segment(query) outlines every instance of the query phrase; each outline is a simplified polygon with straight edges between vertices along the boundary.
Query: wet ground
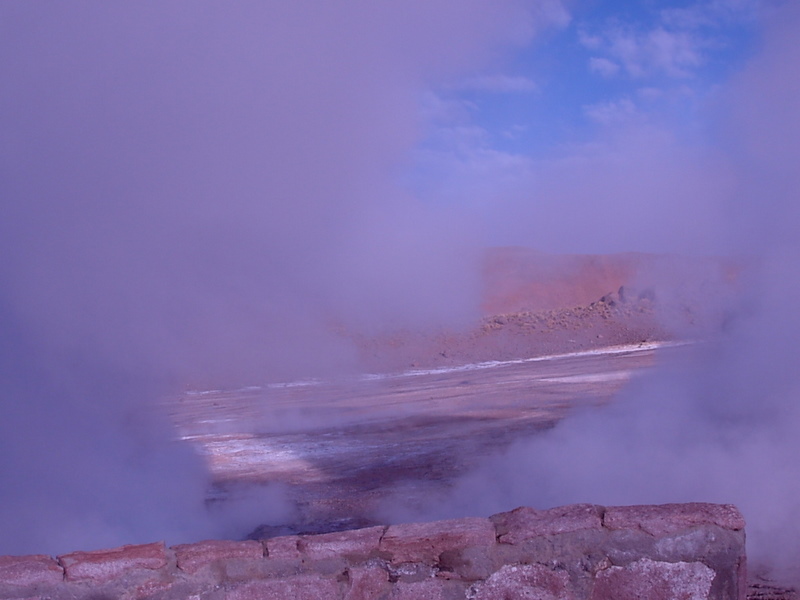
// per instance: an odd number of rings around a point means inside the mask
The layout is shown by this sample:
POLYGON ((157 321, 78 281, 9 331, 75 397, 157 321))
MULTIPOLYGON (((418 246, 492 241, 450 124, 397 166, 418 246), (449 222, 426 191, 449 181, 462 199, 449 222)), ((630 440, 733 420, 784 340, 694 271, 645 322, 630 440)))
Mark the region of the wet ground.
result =
POLYGON ((653 365, 659 352, 680 352, 680 345, 645 343, 527 359, 480 363, 332 381, 304 381, 225 391, 192 392, 174 400, 169 407, 180 436, 194 444, 206 458, 215 483, 213 499, 234 495, 250 485, 284 483, 299 510, 293 526, 298 530, 317 531, 367 523, 383 499, 399 490, 421 496, 443 488, 489 453, 499 451, 520 437, 548 428, 576 407, 607 402, 632 377, 653 365))

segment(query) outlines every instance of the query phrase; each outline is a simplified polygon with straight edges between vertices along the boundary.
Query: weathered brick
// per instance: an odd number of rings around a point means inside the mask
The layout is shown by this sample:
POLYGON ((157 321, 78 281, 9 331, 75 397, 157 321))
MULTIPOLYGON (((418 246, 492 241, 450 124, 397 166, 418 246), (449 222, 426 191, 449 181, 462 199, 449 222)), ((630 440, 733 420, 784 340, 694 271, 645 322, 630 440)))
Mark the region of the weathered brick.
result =
POLYGON ((282 537, 271 538, 266 540, 267 557, 277 559, 297 559, 301 558, 301 553, 298 545, 300 538, 299 536, 284 536, 282 537))
POLYGON ((342 586, 334 579, 321 577, 313 575, 301 575, 279 579, 256 581, 238 586, 224 594, 226 600, 342 600, 342 586))
POLYGON ((553 570, 541 565, 505 565, 482 583, 476 584, 475 588, 474 600, 524 600, 528 599, 547 600, 572 600, 572 596, 569 586, 569 578, 566 572, 553 570))
POLYGON ((27 594, 62 597, 91 594, 137 600, 156 598, 208 598, 235 600, 297 599, 302 600, 462 600, 467 594, 476 600, 565 600, 569 598, 589 600, 743 600, 745 591, 744 523, 735 507, 703 504, 617 507, 606 509, 592 505, 576 505, 541 511, 523 508, 484 519, 477 518, 372 528, 311 536, 288 536, 256 542, 208 541, 174 547, 174 556, 160 543, 89 552, 76 552, 59 557, 60 563, 46 556, 0 557, 0 597, 16 598, 27 594), (175 566, 185 575, 176 575, 175 566))
POLYGON ((301 537, 298 543, 298 548, 303 556, 312 559, 322 559, 340 557, 366 557, 378 551, 381 538, 387 528, 382 526, 368 528, 301 537))
POLYGON ((388 572, 379 566, 373 565, 372 566, 352 567, 348 569, 348 574, 350 581, 350 586, 345 596, 344 600, 373 600, 380 597, 389 591, 390 587, 388 572))
POLYGON ((209 565, 227 560, 237 559, 258 561, 264 557, 264 550, 260 542, 254 541, 243 541, 239 542, 231 541, 209 540, 197 543, 180 545, 173 548, 176 554, 178 568, 187 573, 192 574, 209 565))
POLYGON ((712 524, 731 530, 743 530, 745 526, 744 518, 735 506, 701 503, 646 505, 611 507, 607 508, 603 520, 604 527, 612 530, 625 529, 640 529, 656 537, 672 534, 685 529, 699 525, 712 524))
POLYGON ((707 600, 715 574, 713 570, 699 562, 683 562, 673 563, 653 561, 646 557, 624 567, 611 567, 597 574, 590 600, 707 600))
POLYGON ((35 585, 49 585, 61 583, 64 577, 64 572, 61 566, 51 557, 43 555, 29 555, 25 556, 0 556, 0 583, 22 586, 35 585))
POLYGON ((440 556, 439 563, 440 568, 447 569, 451 576, 467 581, 475 581, 487 578, 496 568, 493 554, 488 547, 471 547, 467 548, 444 551, 440 556))
POLYGON ((465 518, 461 519, 441 521, 424 524, 413 524, 393 525, 388 528, 380 543, 380 550, 389 554, 394 562, 436 562, 440 554, 445 551, 476 546, 490 546, 496 543, 495 529, 490 520, 482 518, 465 518))
POLYGON ((527 507, 521 507, 510 512, 496 515, 491 518, 497 529, 498 540, 502 543, 515 544, 534 537, 567 533, 583 530, 601 530, 603 525, 602 521, 603 507, 589 504, 578 504, 543 510, 538 510, 527 507))
POLYGON ((167 563, 166 549, 162 542, 142 545, 128 545, 113 549, 84 552, 76 552, 57 557, 64 568, 67 581, 88 581, 99 583, 111 581, 125 574, 138 571, 156 571, 165 567, 167 563))

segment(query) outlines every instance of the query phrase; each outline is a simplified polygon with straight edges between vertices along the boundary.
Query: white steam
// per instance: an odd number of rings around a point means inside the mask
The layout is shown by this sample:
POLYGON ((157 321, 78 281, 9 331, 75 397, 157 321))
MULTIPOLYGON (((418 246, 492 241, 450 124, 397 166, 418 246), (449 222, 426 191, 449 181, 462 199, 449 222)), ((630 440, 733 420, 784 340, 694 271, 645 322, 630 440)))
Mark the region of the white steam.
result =
MULTIPOLYGON (((607 146, 597 145, 594 157, 560 165, 566 184, 551 183, 556 191, 570 195, 570 211, 588 210, 594 215, 583 231, 590 245, 602 244, 606 231, 614 231, 613 245, 648 235, 649 231, 680 249, 683 235, 691 250, 704 230, 741 259, 743 295, 726 332, 679 358, 666 356, 653 374, 633 381, 612 405, 580 412, 559 423, 553 430, 519 443, 460 481, 448 500, 438 500, 434 515, 485 514, 522 505, 545 507, 574 502, 619 504, 703 501, 737 503, 748 521, 748 543, 752 560, 782 570, 796 567, 800 552, 800 365, 797 348, 800 337, 800 172, 796 167, 800 151, 800 45, 797 41, 800 7, 786 2, 766 22, 763 47, 747 67, 718 93, 715 139, 696 157, 697 165, 672 172, 683 160, 676 140, 660 167, 654 161, 644 173, 661 196, 674 200, 655 200, 656 213, 633 219, 637 202, 649 205, 654 196, 643 196, 641 159, 634 158, 639 146, 614 145, 616 158, 602 154, 607 146), (599 184, 599 197, 608 200, 605 217, 576 186, 599 184), (697 217, 684 225, 669 218, 649 219, 672 207, 678 217, 697 217), (685 171, 689 175, 671 187, 669 179, 685 171), (619 155, 632 157, 627 170, 619 155), (717 165, 704 173, 703 165, 717 165)), ((559 229, 560 207, 550 213, 559 229)), ((704 302, 712 306, 720 300, 710 295, 704 302)), ((565 243, 582 244, 564 235, 565 243)))
MULTIPOLYGON (((487 59, 494 50, 532 35, 532 15, 517 1, 347 2, 238 0, 226 3, 208 1, 8 0, 0 3, 0 128, 3 138, 0 148, 0 451, 0 553, 56 552, 162 539, 172 542, 219 534, 219 522, 235 528, 231 515, 210 522, 204 504, 208 476, 200 460, 154 417, 150 402, 184 384, 239 384, 355 370, 355 351, 332 332, 343 325, 369 333, 383 327, 465 320, 477 310, 473 269, 462 258, 470 230, 465 221, 429 210, 395 185, 399 166, 419 135, 416 99, 428 81, 450 76, 487 59)), ((267 522, 285 507, 268 492, 260 512, 247 508, 252 523, 267 522)))

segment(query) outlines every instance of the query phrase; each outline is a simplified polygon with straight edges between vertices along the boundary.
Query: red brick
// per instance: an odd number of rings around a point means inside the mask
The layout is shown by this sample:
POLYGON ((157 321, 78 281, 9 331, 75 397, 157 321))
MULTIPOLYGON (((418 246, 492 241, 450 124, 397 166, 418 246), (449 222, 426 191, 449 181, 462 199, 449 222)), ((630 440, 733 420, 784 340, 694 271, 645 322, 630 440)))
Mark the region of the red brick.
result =
POLYGON ((232 541, 208 540, 199 543, 180 545, 173 548, 176 554, 178 568, 185 572, 193 574, 202 568, 215 562, 234 559, 253 560, 257 561, 263 558, 264 550, 260 542, 254 541, 244 541, 240 542, 232 541))
POLYGON ((348 569, 348 573, 350 580, 350 586, 345 596, 345 600, 373 600, 380 597, 390 589, 389 573, 379 566, 365 566, 363 567, 352 567, 348 569))
POLYGON ((365 557, 378 551, 380 541, 387 527, 378 526, 369 528, 301 537, 298 545, 299 549, 304 556, 313 559, 320 559, 353 556, 365 557))
POLYGON ((42 555, 29 555, 27 556, 0 556, 0 582, 20 586, 58 584, 64 580, 64 571, 55 560, 48 556, 42 555))
POLYGON ((508 513, 493 516, 491 520, 496 524, 499 541, 503 543, 516 544, 524 540, 540 536, 561 534, 590 529, 602 530, 602 507, 588 504, 578 504, 543 510, 538 510, 527 507, 522 507, 508 513))
POLYGON ((268 558, 283 559, 297 559, 301 558, 301 554, 298 545, 300 538, 299 536, 284 536, 265 540, 268 558))
POLYGON ((76 552, 58 557, 65 570, 67 581, 90 581, 99 583, 111 581, 127 573, 138 571, 154 571, 162 569, 167 563, 166 550, 163 543, 153 543, 142 545, 127 545, 115 549, 84 552, 76 552))
POLYGON ((671 563, 654 561, 644 558, 623 567, 611 567, 597 574, 590 600, 707 600, 715 574, 713 570, 699 562, 689 563, 685 562, 671 563))
POLYGON ((342 600, 341 586, 333 579, 310 575, 303 575, 278 579, 257 581, 241 585, 227 592, 224 600, 342 600))
POLYGON ((711 524, 735 531, 744 529, 745 523, 741 514, 734 506, 702 503, 688 503, 686 504, 674 504, 610 507, 606 509, 603 522, 605 527, 612 530, 627 529, 640 529, 656 537, 672 534, 695 526, 711 524))
POLYGON ((496 541, 494 525, 486 518, 466 518, 451 520, 420 524, 391 525, 380 542, 380 550, 390 554, 393 562, 436 562, 440 554, 445 551, 477 546, 492 546, 496 541))

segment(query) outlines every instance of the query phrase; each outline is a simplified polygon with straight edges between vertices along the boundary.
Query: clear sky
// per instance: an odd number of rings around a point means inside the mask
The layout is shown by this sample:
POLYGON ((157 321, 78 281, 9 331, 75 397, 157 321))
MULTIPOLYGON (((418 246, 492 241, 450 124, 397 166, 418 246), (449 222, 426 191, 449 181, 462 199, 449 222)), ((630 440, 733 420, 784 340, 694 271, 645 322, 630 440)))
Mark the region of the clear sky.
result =
MULTIPOLYGON (((551 8, 534 17, 544 22, 519 47, 510 47, 496 62, 457 81, 432 89, 426 102, 448 104, 451 112, 439 115, 439 119, 451 118, 451 127, 471 128, 488 149, 513 155, 544 156, 566 144, 591 140, 599 128, 637 119, 674 122, 675 126, 691 126, 704 100, 742 66, 756 49, 763 6, 759 0, 656 0, 629 2, 601 2, 595 0, 565 4, 553 1, 541 3, 551 8)), ((431 134, 431 146, 446 149, 441 129, 431 134)))

